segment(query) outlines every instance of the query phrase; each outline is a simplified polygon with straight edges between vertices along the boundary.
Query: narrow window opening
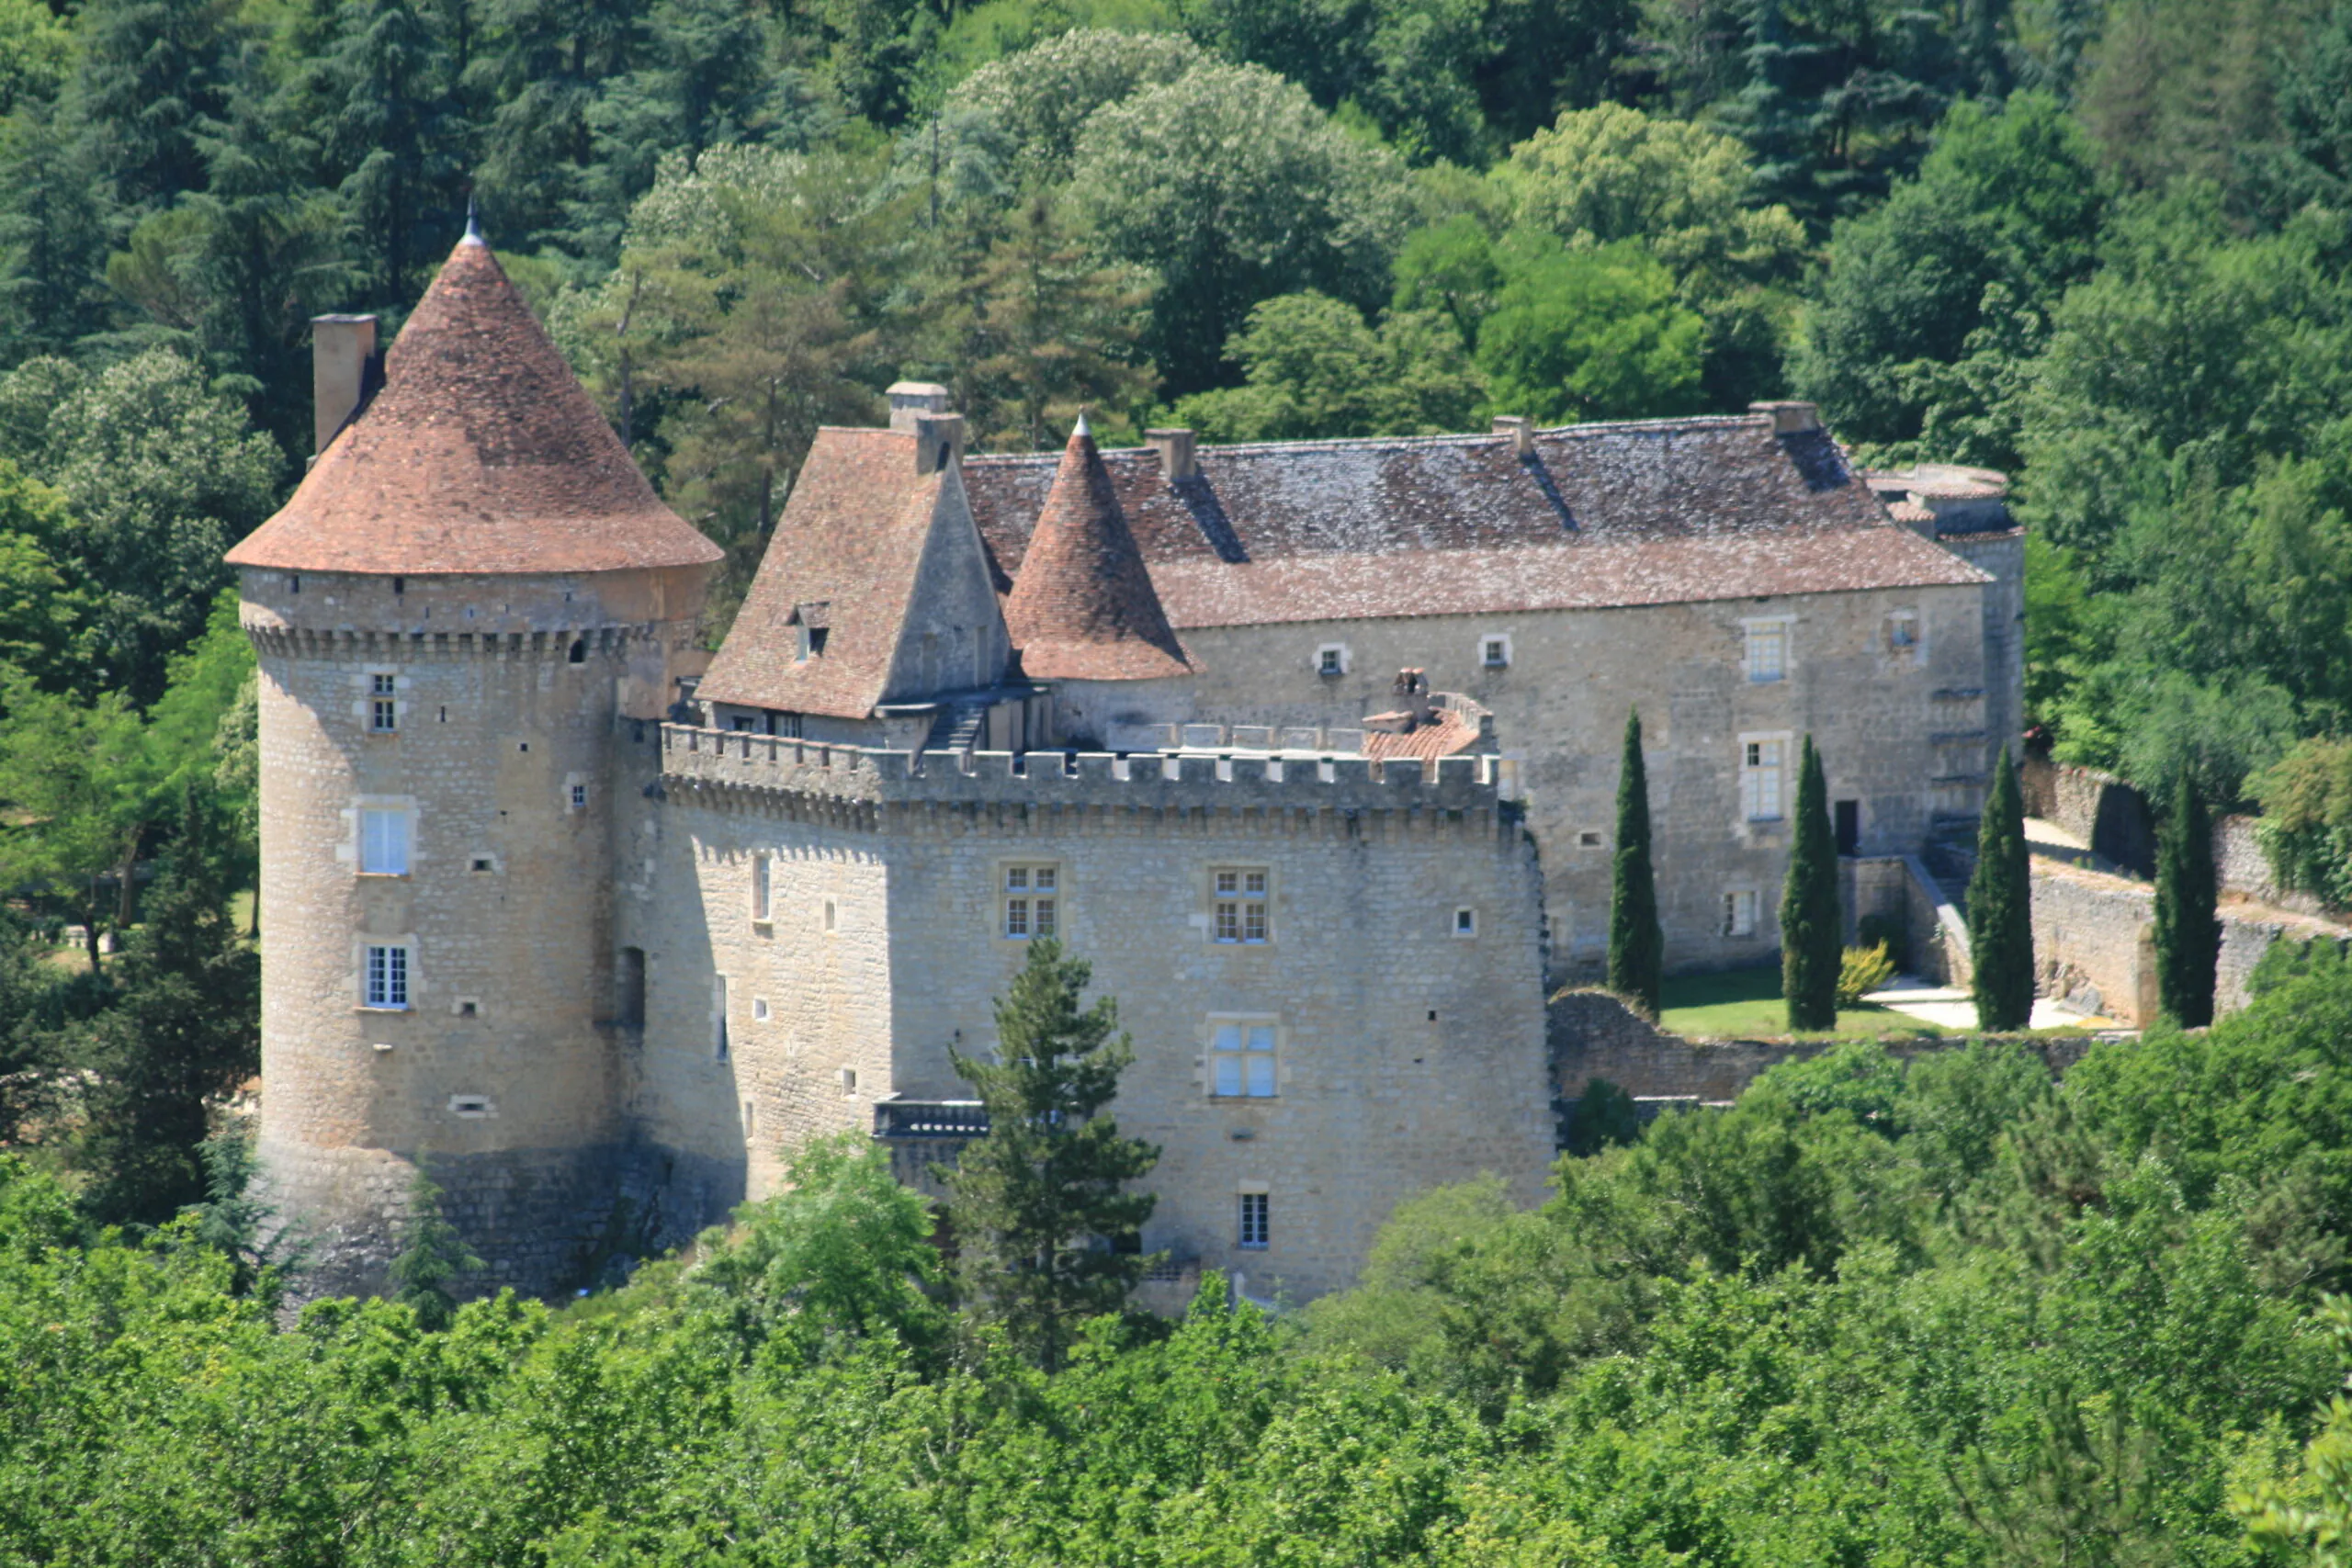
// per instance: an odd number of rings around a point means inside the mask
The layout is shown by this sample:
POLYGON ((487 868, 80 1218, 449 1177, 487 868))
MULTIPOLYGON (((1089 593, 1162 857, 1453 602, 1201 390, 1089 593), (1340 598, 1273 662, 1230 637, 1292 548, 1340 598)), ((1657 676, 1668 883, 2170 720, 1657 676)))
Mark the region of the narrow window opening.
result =
POLYGON ((568 655, 568 662, 576 665, 582 664, 586 661, 587 650, 584 640, 576 640, 571 645, 568 655))
POLYGON ((813 626, 808 629, 808 646, 810 656, 817 656, 824 653, 829 639, 830 628, 826 626, 813 626))
POLYGON ((491 873, 494 868, 492 858, 485 856, 476 856, 471 859, 471 869, 476 873, 491 873))
POLYGON ((458 1006, 458 1015, 462 1018, 474 1018, 479 1016, 479 1005, 474 999, 461 999, 458 1006))
POLYGON ((822 918, 823 931, 830 935, 838 931, 838 904, 835 899, 828 898, 823 902, 822 918))
POLYGON ((395 731, 397 725, 397 679, 393 674, 379 672, 370 677, 370 728, 379 733, 395 731))
POLYGON ((1464 907, 1456 908, 1453 913, 1453 934, 1458 938, 1474 938, 1476 933, 1476 909, 1464 907))
POLYGON ((1270 1195, 1262 1192, 1238 1194, 1238 1246, 1245 1249, 1262 1249, 1270 1246, 1270 1195))
POLYGON ((767 1021, 771 1019, 770 1004, 765 998, 753 998, 753 1021, 763 1022, 767 1021))
POLYGON ((1860 834, 1859 800, 1839 800, 1834 803, 1834 821, 1838 853, 1844 856, 1857 855, 1860 852, 1860 834))
POLYGON ((641 1028, 645 1021, 646 1000, 646 954, 640 947, 628 946, 621 949, 616 977, 618 1021, 628 1027, 641 1028))
POLYGON ((444 724, 447 723, 447 708, 445 705, 438 707, 438 722, 444 724))
POLYGON ((722 975, 714 976, 714 1055, 716 1060, 723 1062, 729 1059, 730 1047, 728 1015, 728 977, 722 975))
POLYGON ((286 580, 288 592, 292 593, 299 593, 300 590, 300 580, 299 575, 289 574, 286 580))
POLYGON ((766 853, 754 853, 752 866, 752 918, 754 922, 766 923, 772 919, 772 858, 766 853))
POLYGON ((394 576, 391 580, 392 592, 397 595, 404 594, 404 578, 401 576, 394 576))

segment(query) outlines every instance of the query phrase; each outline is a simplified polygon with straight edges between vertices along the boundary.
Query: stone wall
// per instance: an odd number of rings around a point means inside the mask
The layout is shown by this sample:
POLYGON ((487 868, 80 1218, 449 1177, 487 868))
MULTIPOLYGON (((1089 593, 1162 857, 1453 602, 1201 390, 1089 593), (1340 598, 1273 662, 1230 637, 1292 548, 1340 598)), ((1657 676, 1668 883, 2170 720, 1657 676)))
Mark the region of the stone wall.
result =
POLYGON ((1553 1144, 1543 1019, 1541 891, 1532 841, 1482 773, 1492 759, 1451 759, 1426 780, 1418 766, 1232 760, 1027 759, 978 753, 968 773, 945 758, 820 750, 672 728, 642 887, 623 898, 622 939, 645 950, 649 983, 635 1120, 644 1141, 741 1171, 748 1196, 774 1190, 787 1146, 834 1128, 872 1127, 876 1101, 967 1099, 948 1056, 994 1049, 993 1010, 1029 952, 1005 931, 1008 872, 1054 872, 1057 933, 1093 968, 1093 993, 1115 997, 1136 1053, 1112 1113, 1163 1153, 1146 1186, 1160 1201, 1143 1239, 1185 1265, 1246 1271, 1253 1293, 1304 1300, 1350 1283, 1395 1204, 1430 1186, 1495 1170, 1527 1201, 1539 1198, 1553 1144), (1257 1022, 1274 1031, 1277 1093, 1261 1099, 1215 1094, 1213 1043, 1219 1024, 1257 1022), (1265 874, 1268 941, 1214 941, 1214 877, 1222 868, 1265 874), (1238 1196, 1268 1194, 1273 1237, 1263 1250, 1238 1246, 1238 1196), (752 918, 751 878, 759 855, 769 856, 774 917, 764 931, 752 918), (729 1052, 716 1056, 717 974, 729 975, 729 1052))
MULTIPOLYGON (((1547 1007, 1547 1022, 1555 1100, 1562 1104, 1577 1100, 1591 1078, 1603 1078, 1638 1099, 1679 1099, 1712 1104, 1734 1100, 1758 1075, 1785 1061, 1808 1059, 1834 1047, 1834 1043, 1820 1041, 1693 1041, 1661 1030, 1632 1012, 1618 997, 1598 990, 1565 990, 1553 996, 1547 1007)), ((2079 1059, 2093 1042, 2082 1035, 2022 1041, 2059 1075, 2079 1059)), ((1904 1057, 1965 1046, 1969 1036, 1887 1041, 1884 1047, 1890 1055, 1904 1057)))
POLYGON ((2094 855, 2141 876, 2153 876, 2155 859, 2154 818, 2143 795, 2122 780, 2099 771, 2035 757, 2027 759, 2019 773, 2026 815, 2048 820, 2089 845, 2094 855))
POLYGON ((1748 822, 1741 807, 1740 760, 1745 739, 1773 736, 1786 742, 1786 800, 1793 800, 1797 743, 1810 732, 1822 750, 1831 799, 1857 802, 1863 855, 1915 853, 1939 827, 1973 821, 1981 803, 1994 716, 2017 705, 1989 689, 2014 677, 2014 659, 1986 672, 1984 588, 1951 587, 1603 609, 1186 629, 1201 665, 1195 708, 1227 724, 1281 727, 1349 724, 1392 705, 1391 683, 1399 667, 1425 668, 1432 688, 1461 693, 1493 712, 1495 741, 1518 766, 1532 827, 1542 847, 1555 981, 1597 976, 1604 964, 1617 761, 1627 708, 1638 707, 1645 724, 1660 901, 1669 968, 1682 971, 1735 966, 1765 959, 1778 943, 1769 918, 1749 933, 1726 933, 1725 896, 1753 890, 1768 910, 1786 871, 1787 821, 1748 822), (1786 678, 1751 682, 1745 666, 1745 623, 1781 617, 1789 623, 1786 678), (1919 644, 1894 647, 1888 626, 1898 610, 1917 615, 1919 644), (1334 642, 1348 649, 1345 674, 1319 674, 1316 651, 1334 642), (1488 635, 1510 637, 1509 666, 1489 669, 1480 655, 1488 635))

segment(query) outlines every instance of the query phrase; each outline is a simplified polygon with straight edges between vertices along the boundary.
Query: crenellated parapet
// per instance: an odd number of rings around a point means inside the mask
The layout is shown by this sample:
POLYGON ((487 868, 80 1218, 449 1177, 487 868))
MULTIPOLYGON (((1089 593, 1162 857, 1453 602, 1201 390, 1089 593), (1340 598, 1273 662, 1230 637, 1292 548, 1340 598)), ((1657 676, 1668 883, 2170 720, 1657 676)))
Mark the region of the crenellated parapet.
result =
POLYGON ((1125 755, 1103 752, 895 751, 665 723, 662 732, 664 788, 713 804, 876 829, 903 814, 990 816, 1002 811, 1199 813, 1280 816, 1299 814, 1482 827, 1491 831, 1520 819, 1510 763, 1490 754, 1383 761, 1360 756, 1162 754, 1125 755))
POLYGON ((512 631, 427 631, 344 626, 316 627, 249 620, 242 627, 258 652, 277 657, 326 660, 499 660, 519 661, 580 662, 589 658, 623 658, 637 650, 664 647, 664 627, 657 625, 628 626, 610 625, 512 631))

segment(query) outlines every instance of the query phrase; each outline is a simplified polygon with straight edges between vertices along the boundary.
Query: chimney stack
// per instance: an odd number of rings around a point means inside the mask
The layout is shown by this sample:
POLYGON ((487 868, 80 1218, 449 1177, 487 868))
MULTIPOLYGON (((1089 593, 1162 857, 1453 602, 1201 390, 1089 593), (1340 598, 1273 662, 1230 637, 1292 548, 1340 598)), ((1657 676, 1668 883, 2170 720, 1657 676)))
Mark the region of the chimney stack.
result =
POLYGON ((378 319, 373 315, 331 314, 312 317, 314 388, 314 455, 322 452, 373 390, 378 319))
POLYGON ((1810 401, 1795 400, 1752 401, 1748 406, 1751 414, 1768 415, 1772 419, 1775 436, 1782 436, 1818 430, 1821 426, 1817 405, 1810 401))
POLYGON ((951 396, 947 388, 939 384, 901 381, 889 386, 886 393, 890 410, 889 429, 904 433, 917 431, 919 417, 925 414, 944 414, 949 410, 951 396))
POLYGON ((1533 420, 1528 416, 1505 415, 1493 417, 1492 433, 1498 435, 1506 435, 1512 438, 1514 455, 1517 458, 1525 459, 1532 455, 1533 420))
POLYGON ((1198 477, 1198 468, 1195 449, 1195 432, 1185 428, 1149 429, 1146 433, 1146 444, 1158 457, 1166 481, 1172 483, 1198 477))
POLYGON ((965 439, 965 421, 960 414, 910 410, 906 427, 898 425, 899 413, 893 410, 894 428, 910 428, 916 437, 916 473, 922 477, 945 468, 960 458, 965 439))
POLYGON ((1435 712, 1425 671, 1419 668, 1407 668, 1400 671, 1392 686, 1397 709, 1406 716, 1406 733, 1434 721, 1435 712))

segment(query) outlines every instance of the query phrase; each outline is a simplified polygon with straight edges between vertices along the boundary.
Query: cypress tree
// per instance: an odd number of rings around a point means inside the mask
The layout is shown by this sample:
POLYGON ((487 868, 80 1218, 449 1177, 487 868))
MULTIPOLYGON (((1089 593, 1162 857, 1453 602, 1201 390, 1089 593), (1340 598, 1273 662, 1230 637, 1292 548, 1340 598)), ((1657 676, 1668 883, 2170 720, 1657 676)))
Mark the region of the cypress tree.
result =
POLYGON ((1609 989, 1636 1003, 1655 1020, 1660 1008, 1663 948, 1651 854, 1651 827, 1639 712, 1629 709, 1616 805, 1616 848, 1613 864, 1608 971, 1609 989))
POLYGON ((2185 762, 2176 783, 2173 805, 2160 829, 2154 908, 2154 939, 2159 973, 2160 1002, 2164 1014, 2186 1028, 2211 1023, 2220 931, 2216 914, 2217 891, 2210 815, 2185 762))
POLYGON ((1804 741, 1800 779, 1795 799, 1795 830, 1781 910, 1784 996, 1791 1030, 1823 1030, 1834 1027, 1837 1015, 1837 992, 1843 946, 1835 837, 1829 815, 1826 782, 1817 751, 1808 733, 1804 741))
POLYGON ((1981 1029, 2013 1032, 2030 1024, 2034 991, 2029 856, 2024 834, 2022 796, 2013 761, 2005 745, 1980 822, 1976 865, 1966 897, 1973 977, 1972 987, 1981 1029))
POLYGON ((988 1112, 989 1133, 965 1148, 955 1169, 943 1172, 953 1195, 949 1209, 961 1249, 957 1270, 967 1305, 1001 1324, 1040 1368, 1056 1371, 1081 1320, 1118 1310, 1148 1264, 1134 1243, 1156 1200, 1121 1189, 1154 1167, 1159 1150, 1139 1139, 1121 1137, 1113 1120, 1096 1113, 1115 1096, 1119 1074, 1134 1058, 1129 1036, 1118 1031, 1115 1001, 1106 996, 1081 1011, 1079 997, 1091 976, 1089 964, 1064 957, 1057 941, 1038 937, 1006 998, 995 1005, 999 1060, 989 1064, 950 1050, 951 1064, 977 1090, 988 1112))

